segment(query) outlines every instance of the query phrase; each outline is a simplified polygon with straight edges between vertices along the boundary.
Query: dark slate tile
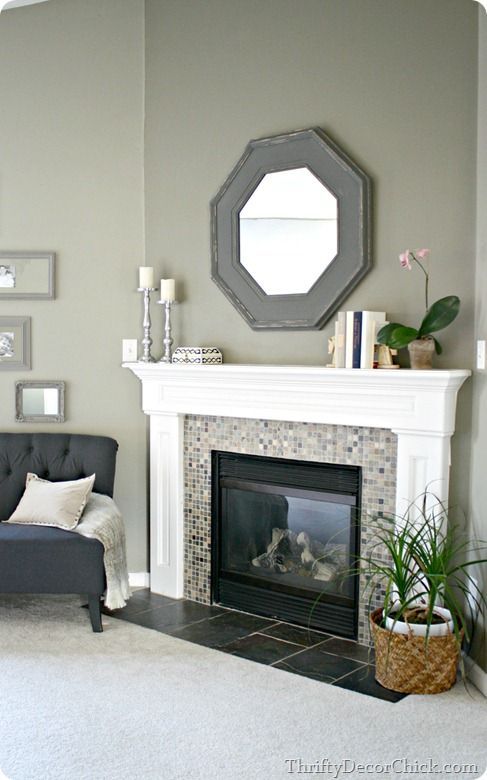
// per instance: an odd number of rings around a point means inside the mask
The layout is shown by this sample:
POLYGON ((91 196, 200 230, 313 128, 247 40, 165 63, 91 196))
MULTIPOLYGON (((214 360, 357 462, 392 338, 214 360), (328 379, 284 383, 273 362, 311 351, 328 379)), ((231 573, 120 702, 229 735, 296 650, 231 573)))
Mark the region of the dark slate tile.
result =
POLYGON ((132 596, 128 603, 131 604, 145 604, 148 608, 180 603, 181 599, 175 599, 159 594, 151 592, 148 588, 146 589, 140 589, 133 591, 132 596))
POLYGON ((141 626, 158 630, 165 633, 168 633, 193 623, 215 617, 225 612, 224 610, 218 607, 209 606, 185 600, 182 600, 172 604, 150 609, 139 613, 132 614, 120 615, 121 618, 141 626))
POLYGON ((149 597, 153 593, 152 592, 149 587, 144 587, 142 588, 138 587, 136 588, 132 588, 132 598, 142 598, 149 597))
POLYGON ((284 641, 298 644, 304 647, 311 647, 330 638, 329 634, 322 633, 285 623, 279 623, 262 632, 268 635, 284 641))
POLYGON ((254 632, 260 631, 276 622, 271 620, 233 611, 226 611, 226 613, 211 620, 207 620, 181 629, 176 629, 169 632, 175 637, 213 648, 220 648, 234 641, 254 632))
POLYGON ((374 654, 373 649, 358 643, 352 640, 348 640, 337 637, 332 637, 327 640, 322 649, 327 652, 338 655, 354 660, 361 661, 365 663, 373 663, 374 659, 374 654))
POLYGON ((171 599, 167 597, 160 596, 152 601, 131 598, 123 608, 115 610, 110 610, 103 606, 102 607, 102 612, 110 616, 115 617, 124 618, 125 616, 134 615, 164 606, 170 606, 178 603, 177 600, 171 599))
POLYGON ((218 648, 227 653, 265 664, 271 664, 283 659, 295 652, 301 651, 302 646, 288 642, 281 641, 265 634, 255 633, 246 636, 227 645, 218 648))
POLYGON ((114 610, 110 610, 102 604, 101 609, 102 614, 112 617, 116 618, 120 618, 124 619, 126 616, 133 615, 146 611, 149 609, 147 606, 139 603, 128 603, 126 607, 114 610))
MULTIPOLYGON (((151 608, 141 603, 134 603, 130 602, 123 608, 112 610, 108 609, 102 602, 101 607, 101 613, 110 617, 119 618, 124 619, 137 614, 148 611, 151 608)), ((82 605, 83 609, 88 609, 88 603, 82 605)))
POLYGON ((325 643, 302 651, 288 659, 274 664, 275 668, 281 669, 307 677, 325 682, 332 682, 343 676, 360 668, 364 665, 359 662, 328 653, 324 652, 325 643))
POLYGON ((395 692, 385 688, 378 683, 375 679, 375 668, 368 665, 340 679, 333 683, 335 686, 343 688, 380 699, 388 702, 395 703, 403 699, 407 694, 395 692))

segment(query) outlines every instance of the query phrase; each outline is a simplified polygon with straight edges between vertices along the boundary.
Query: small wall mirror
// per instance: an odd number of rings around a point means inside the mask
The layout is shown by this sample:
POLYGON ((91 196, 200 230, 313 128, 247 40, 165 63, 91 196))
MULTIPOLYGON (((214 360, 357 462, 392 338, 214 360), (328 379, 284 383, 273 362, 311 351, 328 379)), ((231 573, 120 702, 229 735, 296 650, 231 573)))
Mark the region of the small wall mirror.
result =
POLYGON ((253 329, 318 329, 326 323, 370 267, 370 179, 321 129, 311 129, 251 142, 211 205, 212 215, 212 277, 253 329))
POLYGON ((64 399, 65 383, 61 381, 18 381, 15 385, 16 422, 64 422, 64 399))

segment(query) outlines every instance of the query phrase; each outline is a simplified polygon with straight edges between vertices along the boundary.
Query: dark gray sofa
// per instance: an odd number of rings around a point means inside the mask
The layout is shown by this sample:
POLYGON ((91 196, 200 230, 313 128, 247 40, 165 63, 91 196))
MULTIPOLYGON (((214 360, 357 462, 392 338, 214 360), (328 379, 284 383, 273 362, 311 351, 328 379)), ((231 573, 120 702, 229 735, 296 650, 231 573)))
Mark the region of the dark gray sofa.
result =
POLYGON ((26 476, 29 471, 51 481, 63 481, 77 479, 96 473, 94 491, 112 497, 118 444, 111 438, 99 436, 57 433, 0 433, 0 593, 50 593, 79 594, 88 597, 89 612, 93 631, 102 631, 100 599, 105 589, 105 574, 103 562, 103 546, 99 541, 83 537, 79 534, 52 527, 8 524, 2 522, 10 517, 24 492, 26 476))

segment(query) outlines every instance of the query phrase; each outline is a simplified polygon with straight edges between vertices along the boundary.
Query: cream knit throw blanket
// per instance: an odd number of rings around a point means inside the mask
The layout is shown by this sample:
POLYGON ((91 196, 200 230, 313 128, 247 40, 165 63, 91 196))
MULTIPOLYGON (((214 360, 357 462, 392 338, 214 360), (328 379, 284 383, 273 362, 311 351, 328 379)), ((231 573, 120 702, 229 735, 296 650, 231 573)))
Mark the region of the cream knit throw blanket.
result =
POLYGON ((126 558, 125 533, 123 519, 117 506, 111 498, 103 494, 92 493, 87 503, 77 527, 73 530, 83 536, 96 539, 101 542, 104 548, 104 563, 106 575, 107 586, 104 603, 107 608, 112 610, 124 607, 131 594, 128 579, 128 572, 126 558))

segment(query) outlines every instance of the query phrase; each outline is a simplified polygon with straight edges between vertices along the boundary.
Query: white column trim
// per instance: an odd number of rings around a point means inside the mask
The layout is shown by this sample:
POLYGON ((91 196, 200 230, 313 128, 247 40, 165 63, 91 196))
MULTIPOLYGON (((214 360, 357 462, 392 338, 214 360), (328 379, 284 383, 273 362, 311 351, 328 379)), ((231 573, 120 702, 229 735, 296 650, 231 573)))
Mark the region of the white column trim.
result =
POLYGON ((151 590, 175 598, 183 598, 183 575, 184 553, 183 547, 184 525, 183 425, 184 421, 182 415, 161 413, 151 416, 150 433, 150 498, 151 590))
POLYGON ((398 517, 403 516, 408 506, 424 492, 426 487, 432 495, 431 503, 436 503, 433 495, 442 502, 448 503, 448 491, 449 485, 451 437, 449 433, 434 434, 430 432, 418 431, 405 431, 392 428, 393 433, 397 434, 396 513, 398 517))

